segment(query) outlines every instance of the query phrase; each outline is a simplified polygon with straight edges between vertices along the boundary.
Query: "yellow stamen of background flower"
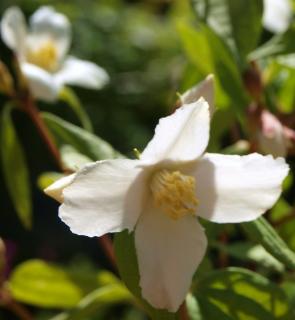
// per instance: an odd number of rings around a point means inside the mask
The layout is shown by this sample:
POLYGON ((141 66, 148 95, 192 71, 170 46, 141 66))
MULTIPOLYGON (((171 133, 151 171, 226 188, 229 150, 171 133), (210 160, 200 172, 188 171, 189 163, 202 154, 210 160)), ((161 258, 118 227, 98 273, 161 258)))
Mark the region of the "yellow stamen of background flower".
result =
POLYGON ((29 49, 27 53, 27 60, 28 62, 36 65, 50 72, 54 72, 57 68, 58 64, 58 56, 57 49, 55 45, 52 40, 48 40, 43 43, 37 48, 33 50, 29 49))
POLYGON ((195 214, 198 205, 198 201, 195 195, 196 186, 196 182, 194 177, 185 175, 178 171, 161 170, 155 173, 152 178, 150 186, 151 188, 155 206, 159 208, 173 220, 177 220, 182 217, 188 214, 195 214))

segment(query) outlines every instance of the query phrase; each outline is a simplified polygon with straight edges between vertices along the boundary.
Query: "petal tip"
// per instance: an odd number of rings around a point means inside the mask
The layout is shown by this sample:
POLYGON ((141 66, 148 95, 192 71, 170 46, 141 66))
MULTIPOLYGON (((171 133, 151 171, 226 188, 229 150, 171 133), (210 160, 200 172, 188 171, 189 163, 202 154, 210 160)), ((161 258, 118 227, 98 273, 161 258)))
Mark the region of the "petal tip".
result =
POLYGON ((44 193, 51 197, 57 201, 63 204, 64 198, 63 192, 66 187, 67 187, 73 182, 76 175, 76 173, 64 177, 60 179, 59 179, 49 186, 48 187, 44 189, 44 193))

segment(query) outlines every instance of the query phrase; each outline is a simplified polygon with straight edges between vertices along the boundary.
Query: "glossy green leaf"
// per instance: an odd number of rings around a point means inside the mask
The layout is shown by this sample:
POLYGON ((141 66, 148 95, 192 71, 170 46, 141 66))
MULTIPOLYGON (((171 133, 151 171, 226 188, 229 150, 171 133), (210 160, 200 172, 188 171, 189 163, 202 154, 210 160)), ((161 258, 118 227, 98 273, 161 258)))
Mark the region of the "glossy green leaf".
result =
POLYGON ((198 302, 196 298, 190 293, 189 293, 186 298, 186 306, 188 315, 190 320, 199 320, 206 319, 202 317, 200 307, 198 302))
POLYGON ((9 280, 9 287, 14 298, 19 301, 37 306, 52 308, 59 308, 57 307, 67 308, 75 306, 86 294, 98 287, 111 284, 116 283, 116 278, 112 277, 109 272, 103 271, 99 273, 84 273, 66 269, 54 264, 35 259, 36 260, 29 260, 19 265, 12 273, 9 280))
POLYGON ((60 148, 60 152, 62 160, 64 167, 73 171, 78 171, 81 167, 87 163, 91 162, 92 160, 79 152, 73 147, 70 145, 64 145, 60 148))
POLYGON ((128 231, 124 231, 115 235, 114 247, 118 266, 121 278, 125 283, 128 288, 139 301, 139 302, 153 320, 178 320, 180 315, 171 313, 167 311, 155 309, 146 302, 141 296, 141 290, 139 286, 139 276, 137 260, 134 242, 134 237, 133 233, 129 234, 128 231))
POLYGON ((18 138, 12 119, 11 114, 13 107, 10 103, 3 107, 2 114, 0 132, 1 153, 2 167, 3 173, 8 191, 13 204, 18 216, 22 223, 27 228, 31 228, 32 224, 32 214, 31 191, 28 169, 23 149, 18 138))
POLYGON ((259 243, 271 254, 282 263, 286 265, 289 268, 295 270, 295 252, 291 251, 287 245, 270 224, 262 217, 251 222, 245 223, 242 224, 243 228, 251 239, 259 243))
POLYGON ((223 89, 231 99, 234 109, 237 113, 246 108, 248 104, 248 98, 245 92, 242 81, 240 73, 233 56, 229 48, 223 40, 219 37, 208 27, 204 26, 202 29, 210 47, 214 65, 215 74, 219 81, 223 89))
POLYGON ((207 26, 200 24, 196 29, 184 23, 178 23, 178 30, 186 52, 188 57, 197 67, 204 76, 211 72, 216 76, 217 89, 221 88, 227 96, 231 98, 233 110, 238 114, 248 105, 248 99, 245 93, 240 73, 232 54, 229 48, 223 40, 207 26))
POLYGON ((74 147, 79 152, 93 160, 97 160, 110 159, 120 157, 119 153, 113 149, 111 145, 102 139, 93 134, 58 117, 49 113, 42 113, 42 116, 45 122, 53 134, 59 146, 61 146, 64 144, 68 144, 74 147))
POLYGON ((198 297, 198 301, 202 315, 204 315, 204 319, 209 319, 228 320, 238 320, 231 317, 220 309, 216 305, 213 301, 210 301, 209 297, 203 296, 205 297, 198 297))
POLYGON ((282 55, 294 53, 295 49, 295 44, 294 40, 295 36, 295 26, 294 24, 291 28, 284 33, 283 34, 279 34, 275 36, 270 40, 253 52, 251 53, 250 58, 254 60, 259 59, 282 55))
POLYGON ((192 0, 193 5, 199 19, 205 23, 220 36, 225 40, 230 41, 232 36, 231 24, 228 9, 228 0, 192 0))
POLYGON ((65 175, 58 172, 45 172, 40 175, 39 175, 37 180, 37 184, 40 190, 42 191, 50 185, 54 183, 57 180, 65 176, 65 175))
POLYGON ((261 266, 278 272, 284 272, 285 268, 283 264, 266 251, 263 246, 259 245, 254 245, 250 242, 236 242, 231 244, 223 245, 219 243, 215 243, 214 246, 218 248, 233 257, 242 261, 247 261, 256 263, 258 268, 261 266))
POLYGON ((199 301, 202 311, 202 301, 206 300, 213 304, 223 313, 227 314, 232 319, 238 320, 249 319, 263 320, 268 319, 280 319, 287 315, 288 311, 288 304, 287 297, 281 289, 267 279, 256 273, 240 268, 228 268, 224 270, 211 272, 205 277, 200 280, 194 293, 199 301))
POLYGON ((204 75, 204 76, 210 73, 213 73, 214 69, 213 60, 211 52, 210 47, 204 33, 199 30, 194 29, 194 28, 187 24, 182 22, 178 22, 177 26, 183 45, 188 57, 191 61, 198 69, 198 71, 204 75))
POLYGON ((93 131, 93 128, 90 120, 88 116, 75 93, 72 89, 68 87, 64 87, 60 92, 59 95, 59 99, 63 101, 70 107, 71 107, 74 112, 79 119, 84 129, 91 132, 93 131))
POLYGON ((232 33, 239 55, 242 59, 246 57, 248 53, 255 49, 259 40, 262 29, 263 0, 252 0, 250 5, 249 0, 227 0, 229 8, 229 14, 232 27, 232 33))
POLYGON ((61 313, 50 320, 83 320, 87 317, 93 315, 102 310, 113 305, 130 302, 133 302, 133 298, 129 291, 122 284, 118 283, 119 284, 111 284, 98 289, 90 293, 86 296, 72 309, 68 311, 61 313))

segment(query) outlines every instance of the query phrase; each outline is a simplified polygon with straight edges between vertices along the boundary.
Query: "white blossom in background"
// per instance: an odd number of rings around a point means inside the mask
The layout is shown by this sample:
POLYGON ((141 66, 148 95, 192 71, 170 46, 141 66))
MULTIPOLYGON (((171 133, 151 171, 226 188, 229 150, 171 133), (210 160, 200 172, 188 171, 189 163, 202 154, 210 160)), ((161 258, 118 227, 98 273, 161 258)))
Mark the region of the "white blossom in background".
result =
MULTIPOLYGON (((196 101, 199 95, 195 89, 194 94, 186 94, 181 99, 184 104, 173 114, 160 120, 156 128, 154 136, 145 149, 138 160, 120 159, 100 161, 86 165, 76 173, 55 183, 44 191, 61 202, 59 216, 75 234, 98 237, 110 232, 119 232, 125 229, 134 232, 142 295, 153 307, 175 312, 183 301, 190 287, 192 278, 206 251, 207 239, 198 217, 219 223, 236 223, 254 220, 260 216, 276 202, 281 192, 281 185, 288 172, 288 166, 282 158, 275 159, 271 156, 263 156, 255 153, 245 156, 238 156, 204 153, 209 139, 210 120, 209 105, 202 97, 196 101)), ((212 77, 208 77, 201 86, 203 95, 213 97, 212 77)))
POLYGON ((98 89, 104 86, 108 82, 109 78, 105 70, 93 63, 75 58, 67 55, 71 42, 71 26, 67 17, 48 6, 42 6, 31 16, 28 29, 24 15, 18 7, 11 7, 6 10, 1 21, 1 36, 6 45, 14 51, 19 61, 23 73, 28 81, 28 84, 32 92, 35 97, 47 101, 53 101, 57 99, 59 91, 65 84, 82 86, 88 88, 98 89))
POLYGON ((263 24, 266 29, 274 33, 281 33, 287 30, 292 18, 292 9, 290 0, 264 0, 263 24))

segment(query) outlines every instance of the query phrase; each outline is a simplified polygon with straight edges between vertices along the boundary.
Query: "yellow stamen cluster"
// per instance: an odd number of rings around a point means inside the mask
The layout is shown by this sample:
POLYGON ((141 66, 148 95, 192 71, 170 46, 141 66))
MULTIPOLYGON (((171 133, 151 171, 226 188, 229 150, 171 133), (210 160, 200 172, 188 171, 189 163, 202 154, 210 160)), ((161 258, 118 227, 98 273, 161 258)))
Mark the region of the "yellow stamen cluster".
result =
POLYGON ((50 72, 54 72, 57 69, 58 65, 58 56, 57 49, 53 41, 48 40, 43 43, 37 48, 33 50, 29 49, 26 56, 28 62, 36 65, 50 72))
POLYGON ((162 170, 155 173, 152 178, 150 186, 151 188, 155 206, 159 208, 172 219, 177 220, 187 214, 195 214, 197 208, 198 202, 195 195, 196 187, 195 178, 191 176, 184 175, 178 171, 174 171, 162 170))

